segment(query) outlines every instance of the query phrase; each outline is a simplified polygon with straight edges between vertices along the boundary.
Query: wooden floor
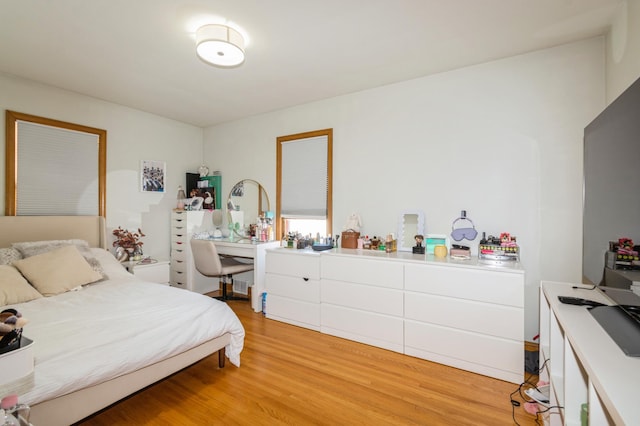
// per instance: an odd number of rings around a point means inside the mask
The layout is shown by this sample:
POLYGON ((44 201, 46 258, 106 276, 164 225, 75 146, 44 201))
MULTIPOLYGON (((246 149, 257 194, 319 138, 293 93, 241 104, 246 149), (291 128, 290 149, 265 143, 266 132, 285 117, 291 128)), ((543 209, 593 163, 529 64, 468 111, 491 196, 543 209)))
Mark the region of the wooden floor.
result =
MULTIPOLYGON (((267 319, 251 310, 248 302, 230 300, 230 304, 246 328, 245 348, 241 356, 241 367, 237 368, 228 362, 224 369, 218 369, 215 354, 83 421, 81 425, 376 425, 512 425, 536 425, 535 417, 525 412, 522 406, 515 407, 515 422, 509 395, 518 389, 517 385, 327 335, 267 319)), ((514 399, 522 401, 516 392, 514 399)))

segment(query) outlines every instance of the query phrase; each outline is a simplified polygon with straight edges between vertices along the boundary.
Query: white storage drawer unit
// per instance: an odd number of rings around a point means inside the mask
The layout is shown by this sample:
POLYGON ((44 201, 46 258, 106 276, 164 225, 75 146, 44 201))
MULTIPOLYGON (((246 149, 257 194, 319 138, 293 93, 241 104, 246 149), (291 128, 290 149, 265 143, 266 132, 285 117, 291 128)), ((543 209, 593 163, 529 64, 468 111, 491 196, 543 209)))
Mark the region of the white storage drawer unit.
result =
POLYGON ((196 270, 191 253, 190 241, 194 233, 207 231, 213 228, 211 212, 202 210, 203 211, 173 211, 171 215, 171 252, 170 275, 170 285, 199 293, 204 293, 213 291, 219 289, 219 282, 216 278, 205 277, 196 270))
POLYGON ((405 272, 405 353, 411 355, 454 366, 520 384, 523 376, 524 306, 524 274, 520 271, 460 268, 432 265, 406 264, 405 272))
POLYGON ((267 250, 266 257, 265 289, 267 294, 266 313, 267 318, 273 319, 316 330, 320 329, 320 259, 318 254, 301 252, 287 249, 267 250))

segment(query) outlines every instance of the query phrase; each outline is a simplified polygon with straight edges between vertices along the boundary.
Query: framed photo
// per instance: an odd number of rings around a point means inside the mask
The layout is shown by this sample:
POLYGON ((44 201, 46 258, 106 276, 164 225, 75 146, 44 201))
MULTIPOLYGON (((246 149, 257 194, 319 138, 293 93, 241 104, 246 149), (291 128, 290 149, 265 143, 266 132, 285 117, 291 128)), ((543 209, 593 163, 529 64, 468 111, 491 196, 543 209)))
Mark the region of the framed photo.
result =
POLYGON ((141 160, 141 191, 146 192, 165 192, 166 163, 162 161, 145 160, 141 160))

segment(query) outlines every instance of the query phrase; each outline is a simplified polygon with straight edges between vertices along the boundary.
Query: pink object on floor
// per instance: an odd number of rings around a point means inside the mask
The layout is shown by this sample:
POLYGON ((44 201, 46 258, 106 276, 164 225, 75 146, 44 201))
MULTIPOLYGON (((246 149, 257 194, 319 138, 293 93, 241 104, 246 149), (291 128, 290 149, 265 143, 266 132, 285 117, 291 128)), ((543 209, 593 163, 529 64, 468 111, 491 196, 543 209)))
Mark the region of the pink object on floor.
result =
POLYGON ((534 402, 527 402, 524 404, 524 408, 526 412, 533 415, 537 415, 537 413, 539 410, 538 404, 534 402))

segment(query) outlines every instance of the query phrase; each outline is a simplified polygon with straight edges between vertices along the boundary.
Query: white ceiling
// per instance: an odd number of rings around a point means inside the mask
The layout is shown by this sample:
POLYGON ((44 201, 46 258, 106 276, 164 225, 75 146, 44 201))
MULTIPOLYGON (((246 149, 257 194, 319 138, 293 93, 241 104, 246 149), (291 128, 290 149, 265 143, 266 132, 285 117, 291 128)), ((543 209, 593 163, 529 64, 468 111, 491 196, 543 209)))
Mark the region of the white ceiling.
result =
POLYGON ((0 71, 204 127, 253 115, 548 47, 606 33, 621 0, 189 0, 6 0, 0 9, 0 71), (220 69, 207 65, 195 56, 194 32, 199 24, 231 20, 249 35, 245 64, 238 68, 220 69))

